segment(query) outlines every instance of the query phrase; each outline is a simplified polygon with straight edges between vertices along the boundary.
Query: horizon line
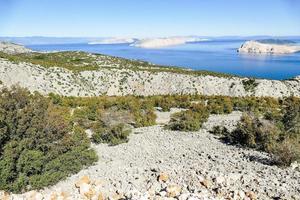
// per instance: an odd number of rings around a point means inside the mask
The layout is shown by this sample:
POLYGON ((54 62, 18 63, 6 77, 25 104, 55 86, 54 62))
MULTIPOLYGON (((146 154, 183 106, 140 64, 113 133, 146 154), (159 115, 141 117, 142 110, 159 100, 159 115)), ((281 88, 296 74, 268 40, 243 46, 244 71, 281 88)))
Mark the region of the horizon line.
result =
POLYGON ((198 37, 216 37, 214 38, 223 37, 300 37, 300 33, 299 35, 268 35, 270 34, 262 35, 216 35, 212 36, 206 35, 199 35, 191 34, 189 35, 179 35, 161 36, 145 36, 141 37, 133 36, 49 36, 38 35, 18 36, 4 36, 0 35, 0 38, 39 38, 37 37, 44 38, 158 38, 177 37, 193 37, 191 36, 198 37))

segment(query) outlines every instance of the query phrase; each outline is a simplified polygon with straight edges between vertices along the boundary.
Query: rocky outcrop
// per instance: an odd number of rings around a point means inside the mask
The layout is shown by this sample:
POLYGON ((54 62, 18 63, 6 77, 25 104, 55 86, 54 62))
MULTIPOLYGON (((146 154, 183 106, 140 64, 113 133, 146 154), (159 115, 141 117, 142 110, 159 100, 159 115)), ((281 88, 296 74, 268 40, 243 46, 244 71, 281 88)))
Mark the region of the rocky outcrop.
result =
POLYGON ((238 50, 238 52, 243 53, 263 54, 288 54, 293 53, 300 52, 300 46, 293 45, 289 44, 278 44, 264 43, 257 41, 246 41, 238 50))
POLYGON ((5 42, 0 42, 0 52, 3 52, 9 54, 11 54, 26 53, 33 52, 29 49, 24 47, 24 46, 11 43, 5 42))

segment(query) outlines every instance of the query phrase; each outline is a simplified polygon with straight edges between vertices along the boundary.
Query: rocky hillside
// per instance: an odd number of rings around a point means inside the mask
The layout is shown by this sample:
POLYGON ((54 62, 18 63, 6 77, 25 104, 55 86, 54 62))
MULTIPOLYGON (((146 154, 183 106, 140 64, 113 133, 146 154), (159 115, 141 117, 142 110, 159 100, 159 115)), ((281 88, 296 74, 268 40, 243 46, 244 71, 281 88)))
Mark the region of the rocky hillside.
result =
POLYGON ((13 52, 18 54, 10 55, 7 50, 0 52, 0 83, 5 86, 9 86, 17 84, 32 91, 38 91, 43 94, 54 93, 67 96, 130 95, 143 95, 188 94, 218 95, 235 96, 250 96, 248 95, 279 97, 294 95, 295 96, 300 96, 300 77, 291 80, 281 81, 258 79, 257 80, 203 71, 195 71, 172 67, 157 66, 150 63, 129 60, 108 56, 78 52, 37 53, 22 48, 18 48, 13 52))
MULTIPOLYGON (((208 133, 211 128, 217 125, 224 126, 230 129, 236 125, 241 116, 238 111, 228 115, 212 115, 199 132, 188 132, 168 131, 159 126, 155 126, 135 129, 128 143, 115 146, 108 146, 107 144, 93 145, 100 158, 97 164, 86 169, 53 186, 40 191, 33 191, 20 195, 11 194, 0 192, 0 198, 15 199, 44 199, 48 200, 59 199, 69 200, 74 199, 85 199, 100 200, 107 199, 116 200, 123 199, 140 200, 144 199, 181 200, 218 200, 227 199, 246 200, 293 199, 299 199, 300 172, 294 169, 297 165, 284 169, 272 165, 268 154, 248 149, 244 149, 234 146, 230 146, 223 143, 215 136, 208 133)), ((164 116, 170 113, 156 113, 164 116)))
POLYGON ((242 45, 238 50, 238 52, 243 53, 265 54, 288 54, 293 53, 300 52, 300 46, 296 46, 296 45, 282 43, 278 42, 274 43, 275 42, 255 41, 248 41, 242 45))
POLYGON ((0 40, 0 52, 8 53, 9 54, 24 53, 28 53, 33 52, 30 49, 26 48, 23 46, 11 43, 5 42, 1 42, 0 40))

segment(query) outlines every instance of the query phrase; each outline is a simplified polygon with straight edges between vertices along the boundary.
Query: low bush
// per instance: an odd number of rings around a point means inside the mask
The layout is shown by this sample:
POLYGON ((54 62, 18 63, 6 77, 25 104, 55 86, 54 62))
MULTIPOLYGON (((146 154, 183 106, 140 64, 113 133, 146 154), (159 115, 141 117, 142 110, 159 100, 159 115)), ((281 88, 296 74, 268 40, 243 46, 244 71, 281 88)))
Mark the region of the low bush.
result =
POLYGON ((261 119, 253 114, 249 113, 245 113, 241 120, 238 124, 236 129, 230 133, 225 135, 223 139, 227 142, 234 144, 239 144, 248 147, 270 152, 279 139, 280 134, 280 130, 271 122, 267 120, 261 119))
POLYGON ((207 121, 209 114, 208 110, 204 105, 200 104, 193 104, 190 108, 189 110, 173 114, 169 123, 165 128, 172 130, 185 131, 197 131, 201 128, 203 123, 207 121))
POLYGON ((212 98, 207 101, 207 106, 211 114, 228 114, 232 112, 233 110, 233 104, 232 100, 228 97, 214 97, 216 98, 212 98))
POLYGON ((252 79, 243 80, 242 83, 246 92, 254 92, 255 88, 259 85, 258 84, 255 79, 254 79, 250 78, 252 79))
POLYGON ((107 143, 111 145, 117 145, 123 143, 128 142, 128 137, 131 132, 132 131, 130 127, 129 127, 124 124, 118 124, 106 129, 98 129, 92 136, 92 140, 96 143, 107 143))
POLYGON ((209 131, 210 133, 218 136, 225 136, 230 134, 230 133, 226 127, 219 126, 215 126, 214 128, 213 126, 213 129, 209 131))
POLYGON ((282 120, 286 132, 292 135, 299 135, 300 137, 300 100, 297 98, 292 97, 287 99, 286 100, 284 103, 285 108, 284 110, 284 114, 282 120))
POLYGON ((297 119, 297 115, 287 116, 290 111, 284 111, 286 114, 282 117, 283 123, 281 120, 273 119, 265 119, 256 116, 252 113, 244 113, 244 114, 236 129, 230 132, 225 128, 217 126, 210 132, 216 135, 221 136, 221 139, 231 144, 238 144, 246 147, 253 148, 270 153, 274 157, 274 161, 279 165, 284 166, 289 166, 292 162, 296 161, 300 161, 300 137, 299 133, 295 132, 295 128, 296 124, 290 123, 297 119), (293 131, 288 133, 287 130, 293 131), (285 123, 286 118, 289 118, 285 123))
POLYGON ((297 138, 287 138, 283 141, 277 144, 272 150, 272 152, 274 156, 275 161, 278 165, 285 166, 290 166, 291 163, 295 161, 300 161, 300 141, 299 137, 297 138))

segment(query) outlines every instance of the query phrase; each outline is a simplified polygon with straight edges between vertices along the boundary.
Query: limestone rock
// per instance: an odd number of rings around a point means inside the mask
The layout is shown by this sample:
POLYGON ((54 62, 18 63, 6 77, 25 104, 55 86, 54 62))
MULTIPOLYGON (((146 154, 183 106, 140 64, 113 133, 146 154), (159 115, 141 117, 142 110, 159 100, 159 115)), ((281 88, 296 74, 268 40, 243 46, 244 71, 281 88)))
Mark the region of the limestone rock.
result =
POLYGON ((257 198, 257 196, 254 192, 250 191, 248 192, 246 192, 246 196, 250 198, 252 200, 256 200, 257 198))
POLYGON ((82 183, 80 186, 79 190, 81 195, 87 197, 85 198, 90 199, 94 196, 95 196, 96 192, 95 191, 92 187, 92 186, 86 183, 82 183))
POLYGON ((180 186, 176 185, 170 185, 166 188, 167 196, 168 197, 172 197, 170 198, 178 197, 180 194, 182 190, 180 186))
POLYGON ((10 200, 10 196, 8 192, 2 191, 0 191, 0 199, 3 200, 10 200))
POLYGON ((169 178, 168 174, 164 173, 160 173, 160 175, 158 177, 158 181, 163 182, 167 182, 169 178))
POLYGON ((82 178, 75 183, 75 185, 77 188, 81 188, 79 187, 83 184, 90 184, 91 181, 90 180, 88 176, 83 176, 82 178))

